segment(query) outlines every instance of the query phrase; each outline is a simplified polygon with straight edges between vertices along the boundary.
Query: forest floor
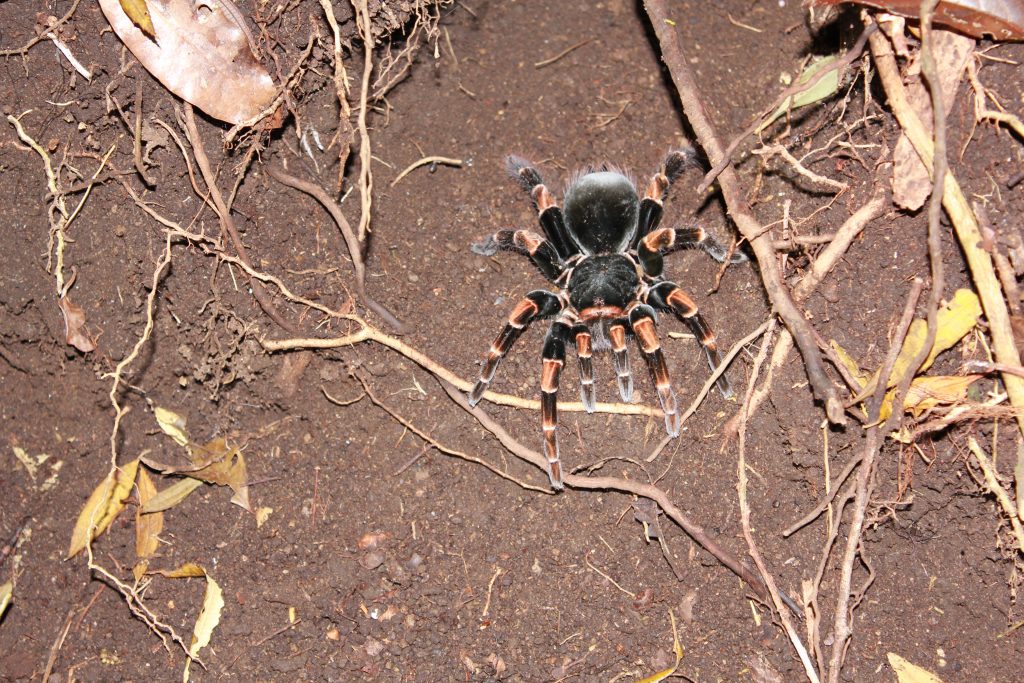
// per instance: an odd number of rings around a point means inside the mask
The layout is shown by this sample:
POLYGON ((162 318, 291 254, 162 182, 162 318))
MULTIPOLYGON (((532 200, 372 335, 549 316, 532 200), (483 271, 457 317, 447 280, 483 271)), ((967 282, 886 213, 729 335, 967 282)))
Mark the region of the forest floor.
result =
MULTIPOLYGON (((444 6, 424 22, 408 74, 367 111, 373 182, 369 214, 360 199, 358 134, 338 193, 340 132, 330 29, 317 2, 259 8, 285 74, 316 37, 284 128, 225 148, 225 125, 199 114, 191 134, 179 101, 130 57, 94 2, 80 5, 59 34, 93 79, 83 79, 48 39, 4 61, 0 76, 0 182, 3 267, 0 271, 0 378, 4 465, 0 470, 0 584, 12 580, 14 598, 0 621, 0 680, 177 680, 186 654, 137 616, 142 609, 189 644, 209 582, 150 573, 135 582, 141 482, 91 550, 66 559, 76 520, 112 466, 147 458, 140 470, 162 490, 176 480, 153 465, 187 466, 187 451, 159 428, 157 407, 185 418, 190 440, 242 449, 249 509, 234 503, 231 489, 208 484, 164 512, 150 571, 198 565, 223 592, 224 609, 191 680, 332 681, 636 680, 673 666, 673 618, 684 654, 677 668, 684 681, 806 681, 804 668, 771 605, 674 523, 628 492, 631 482, 654 486, 727 551, 751 567, 737 487, 738 440, 727 437, 768 337, 759 335, 740 351, 728 371, 739 400, 712 391, 667 444, 654 389, 635 351, 633 413, 560 411, 561 455, 567 472, 625 482, 624 488, 550 490, 547 475, 512 452, 444 390, 437 369, 469 383, 516 300, 546 283, 526 259, 510 252, 480 256, 470 246, 501 227, 538 228, 529 199, 503 168, 508 153, 534 160, 557 197, 577 170, 612 163, 644 185, 671 150, 694 142, 644 7, 627 1, 478 1, 444 6), (331 215, 314 198, 271 177, 273 167, 325 188, 355 231, 368 214, 365 292, 403 323, 400 334, 358 297, 349 251, 331 215), (287 298, 273 284, 257 285, 290 330, 268 316, 222 227, 195 159, 197 147, 207 155, 221 194, 228 196, 245 166, 230 213, 253 270, 273 275, 306 303, 287 298), (270 352, 267 340, 345 337, 363 329, 352 313, 371 324, 374 338, 318 350, 270 352), (59 268, 84 319, 85 354, 71 345, 54 286, 59 268), (135 112, 146 130, 148 187, 135 171, 135 112), (56 199, 80 211, 58 236, 56 199), (48 191, 42 152, 52 161, 59 192, 48 191), (430 155, 460 161, 424 164, 398 179, 404 168, 430 155), (265 147, 243 164, 255 138, 265 147), (160 224, 142 205, 178 225, 160 224)), ((1009 481, 1020 435, 1005 409, 900 443, 886 438, 872 467, 874 489, 852 571, 851 635, 839 681, 895 681, 889 652, 932 671, 944 681, 1020 681, 1024 652, 1019 567, 1006 522, 969 452, 973 438, 1009 481)), ((864 425, 829 426, 798 352, 775 370, 769 397, 746 421, 743 443, 751 533, 778 588, 802 606, 790 621, 821 673, 829 668, 857 477, 836 478, 867 447, 864 425), (782 534, 840 485, 834 506, 788 537, 782 534), (817 615, 805 613, 807 583, 817 590, 817 615)), ((892 151, 900 133, 866 53, 847 70, 837 94, 748 139, 734 158, 746 201, 773 239, 801 242, 777 253, 783 283, 795 288, 834 233, 890 183, 892 151), (803 159, 811 178, 768 148, 775 143, 803 159)), ((728 142, 775 99, 808 56, 841 52, 839 32, 812 35, 799 2, 686 1, 669 6, 711 120, 728 142)), ((914 278, 929 279, 928 210, 902 211, 886 200, 802 309, 815 331, 871 371, 883 365, 914 278)), ((1017 235, 1024 206, 1021 141, 975 116, 975 92, 964 78, 947 119, 950 168, 999 235, 1017 235)), ((724 268, 699 250, 668 255, 665 273, 692 295, 726 351, 770 319, 770 306, 755 259, 724 268)), ((662 225, 698 223, 726 244, 738 237, 716 187, 697 196, 702 170, 692 169, 673 185, 662 225)), ((710 375, 688 327, 663 315, 658 328, 681 407, 688 407, 710 375)), ((1023 46, 980 43, 976 78, 1012 113, 1024 104, 1023 46)), ((493 391, 532 400, 539 395, 544 322, 530 327, 498 369, 493 391)), ((541 451, 540 412, 484 400, 479 407, 522 445, 541 451)), ((16 0, 0 4, 0 50, 31 41, 44 17, 16 0)), ((955 376, 965 360, 989 358, 984 324, 939 356, 929 374, 955 376)), ((951 228, 941 223, 945 299, 974 284, 951 228)), ((985 375, 958 402, 991 403, 1005 391, 999 375, 985 375)), ((599 401, 618 401, 610 357, 596 355, 599 401)), ((346 54, 355 122, 363 62, 360 42, 346 54)), ((577 401, 576 363, 569 350, 561 397, 577 401)), ((61 18, 73 5, 50 0, 43 13, 61 18)), ((905 415, 909 429, 936 417, 905 415)))

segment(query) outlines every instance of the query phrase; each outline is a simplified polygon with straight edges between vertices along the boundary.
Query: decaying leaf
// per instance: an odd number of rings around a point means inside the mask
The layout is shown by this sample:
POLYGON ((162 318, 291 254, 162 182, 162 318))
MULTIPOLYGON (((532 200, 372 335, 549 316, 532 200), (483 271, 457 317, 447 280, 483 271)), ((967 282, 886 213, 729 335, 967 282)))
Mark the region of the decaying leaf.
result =
POLYGON ((13 583, 9 581, 0 586, 0 616, 1 618, 12 600, 13 592, 13 583))
POLYGON ((136 580, 141 580, 148 567, 148 561, 156 552, 160 546, 159 535, 163 528, 164 517, 161 512, 148 514, 144 513, 144 508, 157 494, 156 487, 147 471, 143 468, 138 471, 137 486, 140 505, 136 508, 136 553, 137 561, 133 569, 136 580))
POLYGON ((256 59, 249 30, 242 15, 230 0, 202 3, 200 12, 191 0, 150 0, 147 4, 155 38, 151 39, 125 12, 119 0, 99 0, 100 7, 114 31, 148 71, 172 92, 216 119, 235 124, 254 118, 274 100, 276 89, 269 74, 256 59))
POLYGON ((247 473, 244 456, 239 448, 227 446, 226 442, 223 438, 218 438, 203 446, 194 450, 196 454, 201 453, 214 459, 211 463, 199 469, 188 473, 189 476, 206 482, 230 487, 234 493, 231 502, 251 512, 248 491, 247 473))
POLYGON ((148 515, 165 511, 179 504, 184 500, 195 490, 204 484, 200 481, 189 477, 183 477, 159 492, 147 502, 141 506, 140 510, 143 515, 148 515))
POLYGON ((93 491, 79 515, 73 532, 67 556, 70 559, 86 548, 87 542, 101 535, 110 525, 125 507, 125 502, 132 491, 140 461, 136 459, 117 469, 116 473, 108 475, 93 491))
POLYGON ((899 683, 942 683, 941 679, 930 672, 909 662, 898 655, 894 653, 887 653, 887 657, 890 665, 895 672, 899 683))
POLYGON ((65 294, 58 300, 58 305, 63 315, 65 324, 65 342, 84 353, 88 353, 96 349, 95 339, 88 332, 85 325, 85 314, 82 308, 72 303, 65 294))
POLYGON ((150 38, 155 39, 155 29, 145 0, 119 0, 121 8, 128 17, 144 34, 150 38))
POLYGON ((913 413, 917 417, 940 404, 951 404, 965 400, 969 386, 983 375, 967 375, 965 376, 932 376, 916 377, 912 382, 905 398, 904 408, 913 413))
MULTIPOLYGON (((922 207, 932 191, 932 182, 929 174, 906 134, 901 134, 894 149, 893 192, 893 201, 904 210, 915 211, 922 207)), ((974 53, 975 40, 950 31, 936 30, 933 35, 933 50, 942 91, 944 112, 948 115, 952 108, 964 72, 974 53)), ((910 105, 918 114, 928 134, 932 133, 932 115, 931 94, 918 73, 908 77, 907 95, 910 105)))
POLYGON ((172 411, 159 407, 154 408, 154 414, 160 427, 164 432, 172 437, 179 445, 187 447, 189 444, 189 440, 186 429, 186 422, 185 418, 172 411))
POLYGON ((675 655, 675 661, 674 665, 668 668, 643 679, 638 683, 658 683, 667 679, 675 673, 684 655, 684 651, 679 641, 677 632, 676 623, 673 612, 670 609, 669 614, 671 623, 673 638, 673 645, 672 649, 675 655))
POLYGON ((189 649, 189 659, 186 660, 183 678, 183 683, 188 683, 190 675, 190 667, 192 659, 198 658, 199 651, 209 644, 213 631, 219 623, 221 612, 225 604, 221 588, 203 567, 194 563, 187 563, 177 568, 170 570, 153 570, 149 574, 158 574, 167 578, 192 578, 205 577, 207 583, 201 610, 193 630, 191 645, 189 649))
MULTIPOLYGON (((761 132, 774 121, 791 109, 796 109, 823 100, 839 91, 839 69, 834 69, 829 73, 825 74, 811 87, 787 99, 759 126, 755 132, 761 132)), ((806 83, 820 71, 831 65, 839 58, 835 55, 831 55, 811 64, 797 77, 796 84, 806 83)))
MULTIPOLYGON (((978 296, 970 290, 960 289, 955 292, 953 299, 938 310, 937 317, 937 330, 934 345, 918 372, 923 373, 930 367, 939 354, 951 348, 975 327, 982 311, 978 296)), ((910 363, 924 345, 927 335, 927 324, 925 320, 915 319, 911 325, 894 367, 888 383, 888 387, 896 386, 907 373, 910 363)))
MULTIPOLYGON (((962 0, 952 1, 942 0, 937 5, 933 20, 934 24, 977 38, 991 37, 996 40, 1011 41, 1024 39, 1024 4, 1016 0, 962 0)), ((916 0, 860 0, 857 4, 878 9, 909 18, 919 18, 920 2, 916 0)), ((812 5, 821 6, 842 4, 851 0, 812 0, 812 5)))

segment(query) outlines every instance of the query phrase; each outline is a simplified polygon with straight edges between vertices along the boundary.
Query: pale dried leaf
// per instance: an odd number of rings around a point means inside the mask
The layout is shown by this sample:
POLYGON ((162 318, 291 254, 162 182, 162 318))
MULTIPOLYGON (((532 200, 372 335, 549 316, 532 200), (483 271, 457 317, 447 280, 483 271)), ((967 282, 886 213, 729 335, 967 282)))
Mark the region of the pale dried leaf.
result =
POLYGON ((88 353, 96 349, 95 339, 88 332, 85 326, 85 314, 82 308, 72 303, 66 295, 59 299, 58 305, 63 315, 65 324, 65 342, 84 353, 88 353))
POLYGON ((185 418, 172 411, 159 407, 155 407, 154 414, 161 429, 175 440, 179 445, 187 447, 189 443, 189 439, 186 429, 186 422, 185 418))
MULTIPOLYGON (((157 494, 157 489, 146 469, 141 469, 138 474, 137 483, 137 488, 140 504, 136 510, 136 557, 140 560, 146 560, 154 555, 160 546, 159 535, 163 528, 164 518, 161 512, 146 514, 143 509, 157 494)), ((145 573, 144 568, 139 575, 145 573)))
POLYGON ((270 75, 259 63, 253 53, 244 19, 230 0, 202 4, 202 11, 197 11, 191 0, 151 0, 148 5, 156 39, 152 40, 126 15, 118 0, 99 0, 100 7, 114 31, 146 69, 172 92, 217 119, 235 124, 254 118, 270 104, 276 95, 276 89, 270 75))
POLYGON ((9 581, 0 586, 0 616, 1 618, 12 600, 13 592, 13 583, 9 581))
POLYGON ((932 376, 916 377, 912 382, 905 398, 904 409, 913 413, 915 417, 940 404, 951 404, 965 400, 969 386, 983 375, 967 375, 965 376, 932 376))
POLYGON ((942 683, 941 679, 930 672, 909 662, 898 655, 890 652, 887 656, 890 665, 895 672, 899 683, 942 683))
POLYGON ((159 492, 147 502, 140 507, 142 515, 158 514, 179 504, 184 500, 195 490, 203 485, 202 481, 188 477, 184 477, 159 492))

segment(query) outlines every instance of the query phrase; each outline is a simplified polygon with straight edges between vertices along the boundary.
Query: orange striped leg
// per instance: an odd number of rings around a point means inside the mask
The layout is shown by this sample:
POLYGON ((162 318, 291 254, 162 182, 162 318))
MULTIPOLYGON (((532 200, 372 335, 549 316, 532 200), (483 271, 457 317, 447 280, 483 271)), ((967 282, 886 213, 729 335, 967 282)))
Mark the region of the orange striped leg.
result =
POLYGON ((589 328, 584 325, 577 325, 572 330, 579 362, 580 376, 580 394, 581 400, 587 412, 591 413, 595 410, 596 400, 595 381, 592 360, 592 338, 589 328))
POLYGON ((541 402, 542 427, 544 440, 544 453, 547 461, 550 483, 554 489, 564 489, 562 475, 557 433, 557 396, 561 371, 564 365, 566 343, 571 337, 571 329, 562 322, 555 322, 551 326, 546 337, 542 355, 541 402))
MULTIPOLYGON (((691 298, 677 285, 671 282, 662 282, 649 290, 645 296, 645 302, 657 309, 672 311, 675 315, 688 324, 695 337, 703 348, 711 368, 716 370, 722 362, 715 335, 691 298)), ((722 395, 727 399, 735 396, 725 373, 718 377, 717 385, 722 395)))
POLYGON ((500 360, 505 356, 522 333, 534 319, 548 317, 557 314, 562 309, 562 305, 556 295, 543 290, 536 290, 529 293, 520 301, 509 315, 507 322, 493 342, 484 362, 479 378, 468 397, 469 403, 475 406, 487 389, 494 375, 500 360))
POLYGON ((626 344, 626 333, 628 321, 619 319, 612 322, 608 328, 608 334, 612 346, 614 367, 616 372, 619 391, 622 400, 627 402, 631 401, 633 390, 633 380, 630 368, 626 344))
POLYGON ((667 366, 656 331, 654 309, 649 306, 641 304, 634 307, 630 313, 630 323, 655 383, 664 415, 667 434, 673 437, 678 436, 680 431, 680 418, 676 398, 671 385, 667 366))

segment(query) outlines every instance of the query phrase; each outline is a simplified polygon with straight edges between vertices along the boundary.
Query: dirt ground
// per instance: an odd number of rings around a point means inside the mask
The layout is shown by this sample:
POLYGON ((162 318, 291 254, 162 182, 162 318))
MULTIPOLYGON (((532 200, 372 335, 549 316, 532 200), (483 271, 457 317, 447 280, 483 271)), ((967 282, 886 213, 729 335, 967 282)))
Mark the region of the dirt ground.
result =
MULTIPOLYGON (((157 428, 155 406, 186 416, 192 437, 244 445, 252 508, 273 510, 261 525, 220 486, 205 486, 167 513, 153 569, 200 564, 224 591, 224 612, 192 680, 351 681, 638 680, 673 664, 670 610, 678 622, 683 681, 804 681, 803 669, 783 631, 748 586, 664 517, 660 524, 671 564, 634 516, 632 497, 613 491, 570 490, 549 496, 546 475, 514 457, 449 398, 433 375, 388 347, 370 342, 300 355, 265 352, 259 340, 291 337, 261 310, 242 271, 179 240, 156 292, 153 334, 126 372, 117 447, 123 462, 144 453, 157 462, 182 463, 185 451, 157 428), (385 405, 410 428, 368 398, 357 378, 385 405)), ((148 190, 134 173, 131 129, 105 105, 108 86, 133 120, 136 86, 142 87, 144 116, 176 128, 176 99, 138 65, 121 75, 127 55, 94 3, 82 3, 60 35, 94 77, 87 83, 46 40, 1 64, 0 101, 53 158, 67 187, 88 178, 113 144, 108 170, 123 174, 93 187, 68 233, 63 268, 78 275, 69 296, 83 310, 97 349, 85 355, 68 345, 56 300, 44 165, 7 120, 0 123, 3 267, 0 271, 0 375, 4 465, 0 470, 0 540, 15 545, 2 561, 0 583, 14 579, 13 602, 0 621, 0 680, 178 680, 186 660, 180 646, 165 646, 82 556, 64 559, 78 513, 108 472, 112 433, 111 374, 143 333, 154 267, 164 251, 164 229, 130 200, 120 177, 158 211, 190 229, 217 235, 218 218, 193 191, 181 153, 172 141, 153 151, 148 190), (47 457, 32 474, 14 452, 47 457)), ((366 288, 408 327, 398 338, 463 379, 474 379, 491 340, 518 298, 545 283, 524 257, 476 255, 469 246, 498 228, 536 226, 530 202, 503 169, 510 152, 535 160, 556 193, 574 170, 610 161, 644 182, 688 131, 642 6, 626 1, 479 1, 442 7, 437 34, 420 51, 408 74, 370 114, 374 183, 366 288), (462 166, 420 167, 392 185, 401 170, 428 154, 463 160, 462 166)), ((973 481, 965 462, 969 435, 1003 455, 1015 452, 1011 421, 986 420, 948 430, 910 446, 884 445, 855 585, 874 579, 857 608, 842 681, 895 681, 886 654, 895 653, 951 681, 1021 681, 1024 639, 1013 564, 993 500, 973 481)), ((293 105, 327 149, 303 148, 292 119, 269 139, 239 190, 233 213, 254 266, 280 278, 296 293, 333 309, 351 306, 388 335, 393 330, 354 300, 351 261, 333 220, 314 199, 275 181, 263 169, 280 166, 333 192, 337 175, 337 111, 327 27, 318 3, 294 2, 271 27, 283 64, 293 64, 315 24, 324 37, 293 105)), ((826 428, 795 353, 774 380, 773 395, 748 423, 746 441, 754 535, 779 588, 800 601, 801 584, 816 573, 827 531, 824 515, 787 539, 781 532, 818 504, 827 482, 863 445, 862 427, 826 428)), ((565 467, 656 483, 685 513, 746 562, 738 505, 735 441, 723 446, 724 425, 739 405, 714 392, 651 463, 645 462, 664 434, 660 417, 562 412, 560 432, 565 467)), ((837 51, 836 35, 814 41, 797 1, 670 2, 711 117, 728 140, 771 101, 806 55, 837 51)), ((803 235, 830 234, 872 195, 877 158, 899 135, 874 82, 866 110, 863 81, 851 79, 848 112, 832 101, 793 119, 792 149, 819 147, 866 111, 874 116, 849 137, 858 154, 821 155, 811 170, 850 185, 839 199, 776 164, 742 153, 739 168, 761 223, 778 222, 787 210, 803 235)), ((869 368, 880 367, 913 277, 928 275, 925 215, 890 209, 871 223, 805 308, 816 330, 869 368)), ((1022 166, 1020 141, 974 120, 969 89, 963 85, 949 119, 952 169, 999 230, 1018 231, 1023 189, 1006 185, 1022 166)), ((691 293, 727 350, 770 314, 757 266, 748 262, 724 269, 700 251, 667 256, 667 273, 691 293)), ((205 581, 155 576, 142 591, 146 606, 188 642, 202 604, 205 581)), ((695 196, 702 172, 693 169, 676 183, 666 204, 666 225, 697 221, 725 242, 735 236, 718 195, 695 196)), ((665 317, 659 327, 681 406, 688 406, 709 373, 685 326, 665 317)), ((495 390, 532 399, 538 395, 543 323, 530 328, 497 371, 495 390)), ((135 499, 93 547, 95 562, 130 586, 135 553, 135 499)), ((1000 45, 981 63, 980 80, 1013 112, 1024 100, 1020 45, 1000 45)), ((71 3, 0 2, 0 49, 19 47, 34 35, 37 11, 62 17, 71 3)), ((354 328, 275 295, 275 305, 305 336, 338 337, 354 328)), ((540 415, 483 401, 484 409, 520 442, 541 448, 540 415)), ((199 129, 225 192, 241 155, 223 151, 223 125, 200 116, 199 129)), ((972 285, 956 241, 945 226, 946 293, 972 285)), ((949 374, 985 348, 977 342, 941 356, 935 368, 949 374)), ((746 389, 759 339, 729 369, 741 397, 746 389)), ((616 400, 610 357, 596 357, 599 400, 616 400)), ((793 252, 782 263, 787 282, 798 282, 808 266, 807 252, 793 252)), ((638 404, 653 405, 656 394, 635 353, 638 404)), ((827 560, 820 594, 833 596, 842 547, 827 560)), ((822 598, 822 644, 829 646, 834 598, 822 598)), ((340 204, 353 226, 361 214, 358 188, 340 204)), ((563 378, 563 397, 576 400, 573 360, 563 378)), ((993 376, 977 383, 978 397, 1001 386, 993 376)), ((348 72, 360 73, 358 42, 348 72)))

